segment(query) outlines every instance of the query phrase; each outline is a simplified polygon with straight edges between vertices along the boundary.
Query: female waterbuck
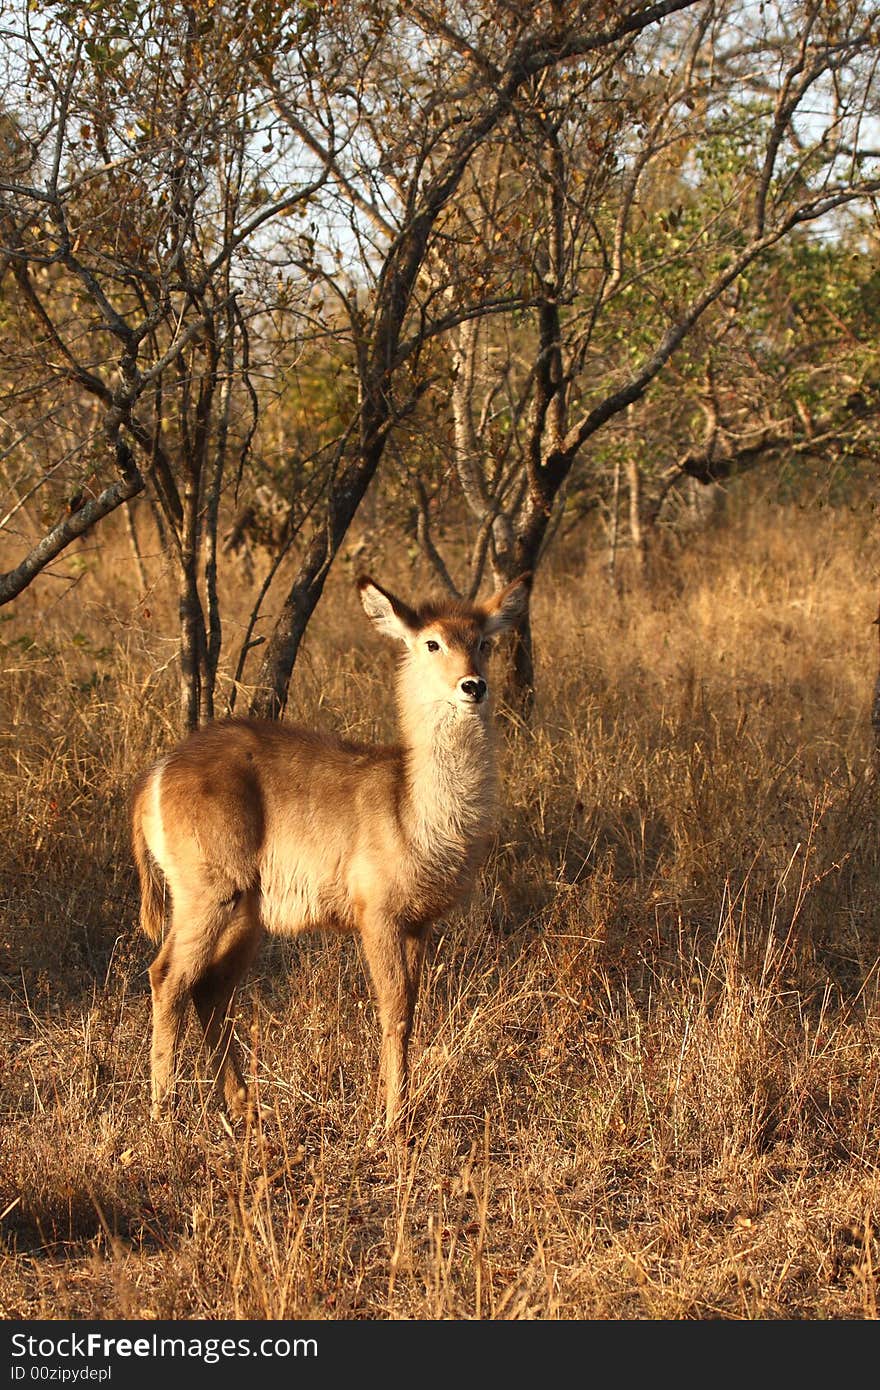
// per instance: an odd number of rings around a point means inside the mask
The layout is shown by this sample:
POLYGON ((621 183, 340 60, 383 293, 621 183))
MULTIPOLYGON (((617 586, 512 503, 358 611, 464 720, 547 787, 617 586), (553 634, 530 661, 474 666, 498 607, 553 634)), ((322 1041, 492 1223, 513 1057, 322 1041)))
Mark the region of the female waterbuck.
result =
POLYGON ((408 1045, 425 937, 430 924, 467 894, 493 831, 497 783, 485 665, 491 637, 514 623, 525 603, 530 579, 526 574, 479 606, 454 599, 411 608, 366 576, 358 581, 362 605, 378 631, 403 645, 395 690, 401 742, 392 746, 363 745, 281 724, 237 719, 204 726, 157 762, 134 787, 133 846, 141 883, 141 927, 157 943, 163 935, 165 888, 170 893, 172 919, 150 973, 153 1000, 152 1111, 159 1114, 173 1077, 176 1043, 190 997, 203 1027, 217 1089, 236 1112, 248 1097, 232 1038, 232 996, 265 931, 287 933, 318 928, 359 932, 380 1015, 387 1129, 396 1129, 405 1113, 408 1045))

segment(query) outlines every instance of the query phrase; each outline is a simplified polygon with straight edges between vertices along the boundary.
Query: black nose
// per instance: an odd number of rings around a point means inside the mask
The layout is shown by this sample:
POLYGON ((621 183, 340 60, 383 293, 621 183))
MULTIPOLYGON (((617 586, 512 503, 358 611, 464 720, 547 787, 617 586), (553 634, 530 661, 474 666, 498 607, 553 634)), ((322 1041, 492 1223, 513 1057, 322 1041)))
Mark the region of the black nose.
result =
POLYGON ((487 686, 486 681, 481 678, 468 678, 460 682, 460 688, 463 694, 476 703, 480 703, 487 694, 487 686))

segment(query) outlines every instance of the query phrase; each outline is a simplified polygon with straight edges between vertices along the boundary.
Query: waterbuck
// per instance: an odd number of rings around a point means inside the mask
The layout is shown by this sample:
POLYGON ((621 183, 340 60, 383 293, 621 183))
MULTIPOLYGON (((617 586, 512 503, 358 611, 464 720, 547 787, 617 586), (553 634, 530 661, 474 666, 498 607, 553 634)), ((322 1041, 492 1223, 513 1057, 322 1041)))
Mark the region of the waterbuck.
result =
POLYGON ((384 1076, 386 1129, 397 1131, 407 1110, 407 1052, 428 926, 467 894, 492 836, 496 796, 496 770, 486 666, 491 638, 514 623, 526 603, 530 578, 525 574, 482 604, 449 599, 413 609, 365 575, 357 581, 363 607, 377 630, 402 646, 395 684, 400 743, 391 746, 365 745, 275 722, 233 718, 201 727, 140 777, 133 794, 133 845, 141 886, 141 927, 157 943, 165 931, 165 890, 170 894, 170 925, 149 972, 153 1000, 152 1113, 159 1115, 173 1079, 175 1050, 188 1002, 191 998, 205 1034, 216 1089, 234 1114, 246 1106, 247 1092, 233 1040, 232 996, 265 931, 290 934, 313 928, 359 932, 376 998, 382 1032, 380 1081, 384 1076))

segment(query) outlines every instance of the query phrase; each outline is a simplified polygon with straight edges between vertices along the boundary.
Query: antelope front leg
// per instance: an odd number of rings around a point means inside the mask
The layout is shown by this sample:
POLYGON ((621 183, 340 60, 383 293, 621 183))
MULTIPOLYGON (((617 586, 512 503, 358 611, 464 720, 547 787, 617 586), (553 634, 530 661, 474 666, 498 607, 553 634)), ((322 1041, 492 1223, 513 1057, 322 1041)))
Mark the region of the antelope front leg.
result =
POLYGON ((369 917, 362 926, 361 937, 377 1001, 382 1034, 379 1081, 384 1084, 386 1121, 386 1133, 400 1132, 405 1115, 408 1096, 408 1048, 418 987, 419 973, 423 949, 423 939, 420 933, 412 934, 396 923, 369 917))

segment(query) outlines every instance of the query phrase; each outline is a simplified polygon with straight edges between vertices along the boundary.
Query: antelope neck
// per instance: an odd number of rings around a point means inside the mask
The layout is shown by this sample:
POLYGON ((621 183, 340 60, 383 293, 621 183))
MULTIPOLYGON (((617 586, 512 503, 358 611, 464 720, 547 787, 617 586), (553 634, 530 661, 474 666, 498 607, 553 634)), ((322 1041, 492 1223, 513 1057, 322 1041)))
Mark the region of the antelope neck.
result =
POLYGON ((475 709, 452 707, 444 702, 430 711, 418 710, 419 719, 404 721, 405 779, 405 829, 414 843, 456 844, 463 851, 483 836, 494 809, 496 774, 491 730, 484 713, 475 709))

